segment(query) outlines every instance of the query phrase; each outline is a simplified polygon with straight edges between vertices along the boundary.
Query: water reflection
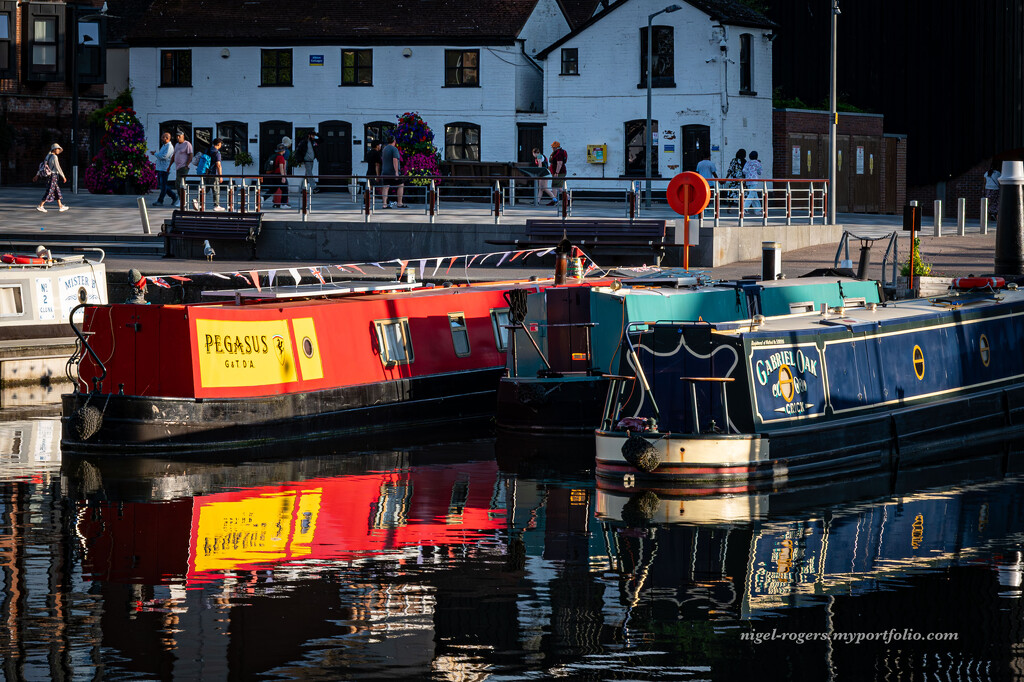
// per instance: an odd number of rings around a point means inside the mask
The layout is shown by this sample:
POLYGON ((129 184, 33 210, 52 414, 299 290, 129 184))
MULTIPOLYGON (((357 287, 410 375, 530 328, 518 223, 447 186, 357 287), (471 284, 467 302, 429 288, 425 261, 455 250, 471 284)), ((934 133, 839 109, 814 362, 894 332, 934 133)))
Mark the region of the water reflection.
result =
MULTIPOLYGON (((236 678, 323 679, 389 677, 444 679, 735 679, 742 675, 764 679, 898 679, 971 670, 960 679, 996 679, 1024 673, 1021 584, 1024 495, 1017 453, 1002 451, 961 464, 748 497, 695 498, 650 491, 598 491, 589 473, 539 457, 510 471, 498 465, 492 439, 346 454, 304 454, 262 461, 190 462, 83 458, 64 462, 58 479, 46 461, 33 474, 5 454, 34 457, 45 440, 46 426, 0 423, 0 480, 4 634, 0 647, 7 678, 236 678), (893 628, 921 633, 956 632, 954 642, 752 641, 748 635, 879 632, 893 628)), ((554 461, 568 452, 561 444, 554 461)))

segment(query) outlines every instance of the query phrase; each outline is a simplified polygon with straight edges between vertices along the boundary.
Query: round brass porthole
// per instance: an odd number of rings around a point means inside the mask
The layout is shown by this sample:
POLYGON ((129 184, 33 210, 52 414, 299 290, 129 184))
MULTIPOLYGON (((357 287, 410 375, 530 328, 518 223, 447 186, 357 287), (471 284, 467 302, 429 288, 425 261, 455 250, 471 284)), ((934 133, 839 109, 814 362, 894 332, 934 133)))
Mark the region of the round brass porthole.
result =
POLYGON ((916 344, 913 349, 913 361, 915 373, 919 380, 923 380, 925 372, 925 362, 922 349, 916 344))
POLYGON ((304 337, 302 341, 302 348, 304 353, 307 358, 312 358, 314 353, 313 343, 309 337, 304 337))
POLYGON ((782 365, 779 369, 778 385, 781 394, 787 403, 791 402, 795 396, 795 384, 792 372, 787 365, 782 365))
POLYGON ((991 359, 991 350, 988 338, 985 334, 981 334, 979 341, 979 350, 982 362, 985 367, 989 366, 991 359))

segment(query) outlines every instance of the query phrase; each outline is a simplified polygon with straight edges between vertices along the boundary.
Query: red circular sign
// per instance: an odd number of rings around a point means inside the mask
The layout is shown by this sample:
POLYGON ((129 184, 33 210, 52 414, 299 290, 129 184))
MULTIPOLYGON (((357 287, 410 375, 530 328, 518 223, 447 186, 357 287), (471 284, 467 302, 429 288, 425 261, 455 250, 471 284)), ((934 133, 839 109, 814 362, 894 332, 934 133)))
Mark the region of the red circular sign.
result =
POLYGON ((695 215, 701 213, 708 205, 711 195, 710 187, 706 179, 696 172, 683 172, 675 176, 669 184, 666 194, 667 201, 672 209, 680 215, 695 215), (689 201, 687 202, 687 192, 689 188, 689 201))

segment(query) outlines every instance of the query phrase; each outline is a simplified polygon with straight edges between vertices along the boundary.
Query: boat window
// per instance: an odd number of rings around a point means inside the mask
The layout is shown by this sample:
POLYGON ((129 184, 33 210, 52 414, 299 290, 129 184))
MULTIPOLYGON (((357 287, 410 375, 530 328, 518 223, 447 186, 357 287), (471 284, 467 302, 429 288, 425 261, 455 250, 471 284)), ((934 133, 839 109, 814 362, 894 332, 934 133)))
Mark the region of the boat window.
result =
POLYGON ((795 314, 813 312, 815 309, 815 305, 813 301, 808 301, 804 302, 791 302, 789 305, 789 310, 790 314, 795 314))
POLYGON ((409 330, 409 324, 407 318, 397 320, 389 320, 375 321, 382 362, 387 366, 391 366, 399 364, 408 364, 414 361, 414 355, 409 330))
POLYGON ((464 313, 459 312, 457 313, 449 313, 448 317, 456 356, 461 357, 465 357, 470 355, 470 346, 466 321, 464 313))
POLYGON ((844 307, 866 307, 866 297, 855 297, 853 298, 844 298, 844 307))
POLYGON ((0 287, 0 316, 21 316, 24 312, 21 285, 7 286, 0 287))
POLYGON ((509 311, 506 307, 502 309, 495 309, 491 310, 492 327, 494 334, 497 349, 502 352, 507 351, 508 333, 508 329, 506 328, 509 323, 509 311))

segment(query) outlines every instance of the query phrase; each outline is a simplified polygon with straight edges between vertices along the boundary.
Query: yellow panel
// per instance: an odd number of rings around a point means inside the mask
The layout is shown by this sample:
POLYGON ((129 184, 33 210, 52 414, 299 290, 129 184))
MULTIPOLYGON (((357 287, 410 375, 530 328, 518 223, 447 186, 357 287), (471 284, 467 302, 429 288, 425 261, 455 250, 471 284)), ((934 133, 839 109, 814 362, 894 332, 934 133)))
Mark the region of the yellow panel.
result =
POLYGON ((248 321, 196 319, 197 336, 195 356, 199 364, 201 385, 205 388, 241 387, 270 385, 297 381, 294 355, 286 320, 272 321, 248 321))
POLYGON ((310 318, 299 318, 293 320, 293 326, 297 347, 297 354, 303 380, 321 379, 323 375, 322 363, 319 351, 314 321, 310 318), (306 356, 304 341, 308 338, 311 345, 311 357, 306 356))
POLYGON ((291 525, 295 501, 295 493, 285 493, 268 496, 255 497, 231 502, 217 502, 202 504, 197 524, 194 566, 196 571, 227 570, 240 565, 277 561, 285 558, 289 542, 288 531, 291 525))
POLYGON ((308 556, 312 551, 312 544, 315 534, 317 519, 322 497, 322 488, 318 488, 308 491, 303 491, 299 499, 296 520, 292 535, 291 557, 308 556))

